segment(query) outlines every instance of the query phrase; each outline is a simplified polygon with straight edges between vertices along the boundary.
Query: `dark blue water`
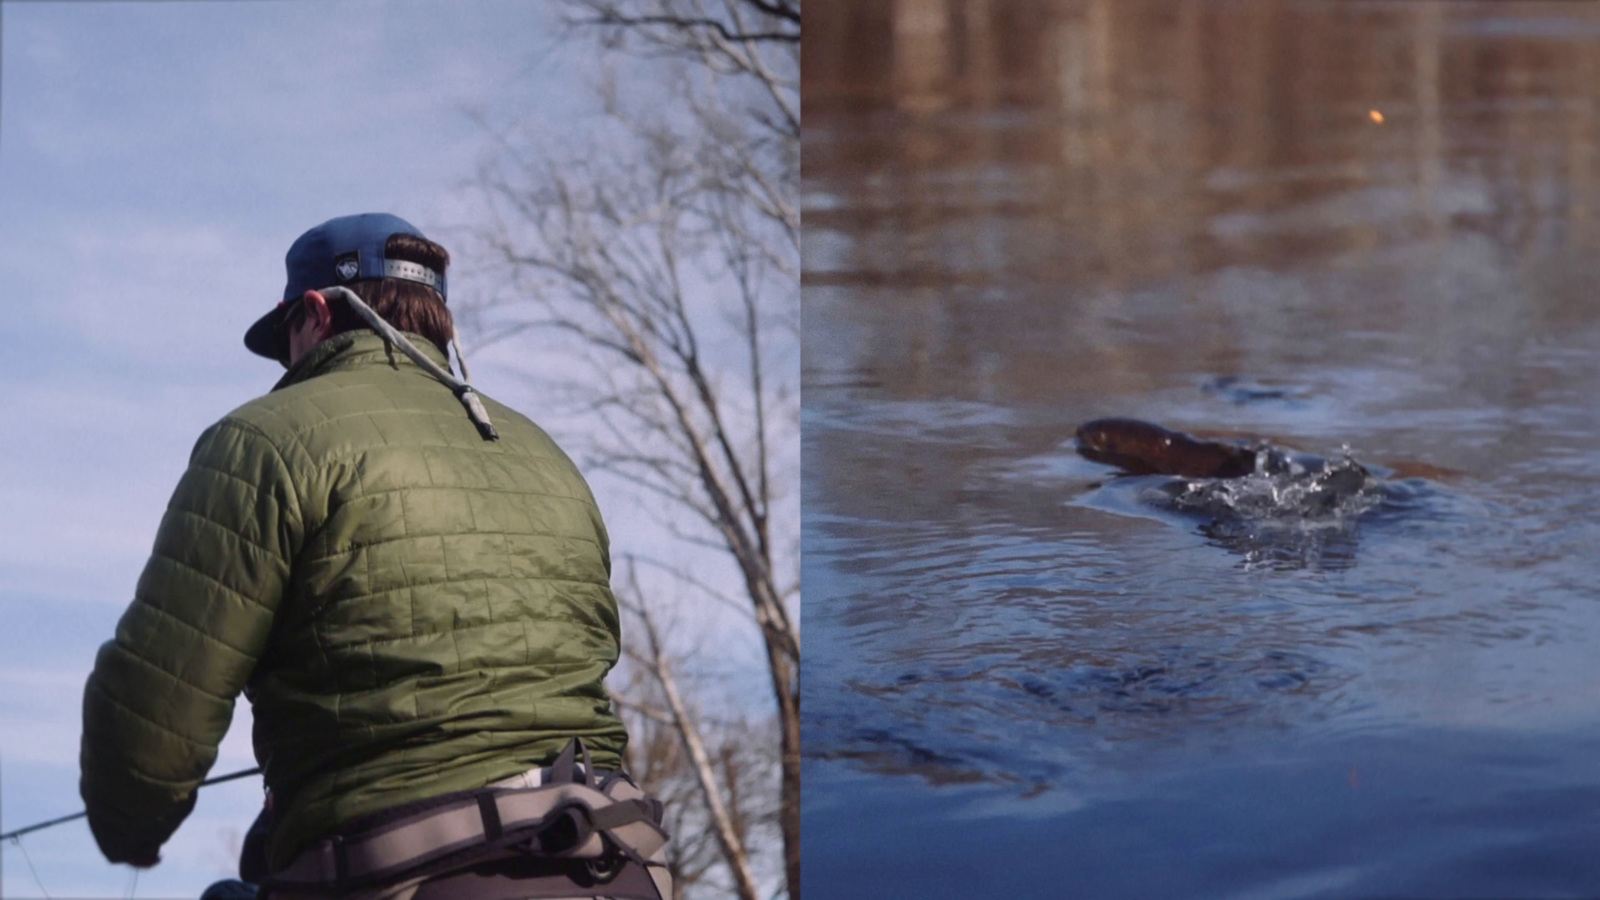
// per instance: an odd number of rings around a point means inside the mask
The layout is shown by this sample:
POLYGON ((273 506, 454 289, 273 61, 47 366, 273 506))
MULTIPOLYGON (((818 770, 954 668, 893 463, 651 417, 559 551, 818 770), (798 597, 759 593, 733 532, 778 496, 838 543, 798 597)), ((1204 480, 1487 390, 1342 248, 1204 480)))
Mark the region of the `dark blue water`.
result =
POLYGON ((815 896, 1600 897, 1600 341, 1600 11, 1585 4, 993 3, 942 20, 938 4, 814 5, 808 36, 853 52, 813 51, 806 62, 804 460, 806 886, 815 896), (1125 475, 1077 456, 1071 435, 1084 420, 1129 415, 1192 432, 1259 438, 1323 458, 1350 455, 1382 478, 1370 502, 1314 516, 1174 504, 1170 478, 1125 475))

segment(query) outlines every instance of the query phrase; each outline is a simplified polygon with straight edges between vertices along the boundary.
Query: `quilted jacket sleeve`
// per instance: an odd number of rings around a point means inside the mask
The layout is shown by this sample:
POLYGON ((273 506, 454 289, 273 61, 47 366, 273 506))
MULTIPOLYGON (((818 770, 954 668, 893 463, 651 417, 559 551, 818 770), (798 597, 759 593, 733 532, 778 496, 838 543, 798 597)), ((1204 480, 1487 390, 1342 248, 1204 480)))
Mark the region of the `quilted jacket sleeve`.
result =
POLYGON ((159 527, 152 555, 138 582, 134 600, 121 618, 113 640, 102 645, 85 689, 80 788, 94 837, 109 861, 152 865, 160 847, 193 808, 197 786, 215 761, 218 745, 230 724, 234 703, 264 650, 303 532, 296 488, 278 448, 254 425, 226 418, 201 436, 159 527))

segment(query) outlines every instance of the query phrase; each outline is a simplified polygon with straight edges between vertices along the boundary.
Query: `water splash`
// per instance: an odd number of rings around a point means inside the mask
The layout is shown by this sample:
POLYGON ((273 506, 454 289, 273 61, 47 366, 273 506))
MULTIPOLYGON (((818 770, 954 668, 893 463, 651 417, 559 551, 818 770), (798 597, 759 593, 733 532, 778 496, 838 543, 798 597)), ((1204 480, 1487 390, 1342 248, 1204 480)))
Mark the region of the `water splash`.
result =
POLYGON ((1347 445, 1338 458, 1328 460, 1300 457, 1263 444, 1257 448, 1255 471, 1247 476, 1230 479, 1175 479, 1150 489, 1151 501, 1181 512, 1279 522, 1305 523, 1308 527, 1336 526, 1379 505, 1385 499, 1380 480, 1351 456, 1347 445))
POLYGON ((1347 569, 1356 565, 1360 517, 1383 504, 1388 495, 1384 482, 1351 456, 1348 446, 1334 459, 1299 456, 1269 445, 1258 446, 1254 473, 1233 479, 1172 479, 1142 489, 1139 499, 1153 506, 1190 517, 1204 518, 1199 530, 1209 542, 1241 557, 1245 569, 1312 570, 1329 571, 1347 569))

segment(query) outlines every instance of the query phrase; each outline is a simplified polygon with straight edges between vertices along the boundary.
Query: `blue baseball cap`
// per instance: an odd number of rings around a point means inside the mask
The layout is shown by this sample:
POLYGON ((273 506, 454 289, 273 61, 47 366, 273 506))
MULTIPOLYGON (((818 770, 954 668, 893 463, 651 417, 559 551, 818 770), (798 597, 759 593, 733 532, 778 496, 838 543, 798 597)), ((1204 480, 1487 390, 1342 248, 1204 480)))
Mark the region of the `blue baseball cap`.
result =
POLYGON ((287 281, 281 301, 247 330, 244 341, 247 349, 259 355, 280 361, 288 358, 288 336, 285 326, 298 301, 307 291, 356 281, 392 277, 421 283, 437 289, 442 299, 446 296, 445 274, 414 262, 385 258, 385 247, 390 235, 403 234, 425 237, 418 229, 399 217, 385 213, 367 213, 331 219, 305 232, 291 246, 286 256, 287 281))

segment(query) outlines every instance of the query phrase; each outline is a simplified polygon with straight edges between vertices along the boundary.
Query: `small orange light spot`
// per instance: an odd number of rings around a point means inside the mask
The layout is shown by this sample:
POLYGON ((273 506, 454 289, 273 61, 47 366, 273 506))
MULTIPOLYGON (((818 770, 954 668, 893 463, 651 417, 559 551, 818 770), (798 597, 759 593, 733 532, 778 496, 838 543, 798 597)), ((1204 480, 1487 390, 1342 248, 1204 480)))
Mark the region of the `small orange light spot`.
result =
POLYGON ((1383 114, 1379 111, 1374 109, 1369 111, 1369 116, 1373 123, 1378 124, 1382 124, 1385 120, 1383 114))

